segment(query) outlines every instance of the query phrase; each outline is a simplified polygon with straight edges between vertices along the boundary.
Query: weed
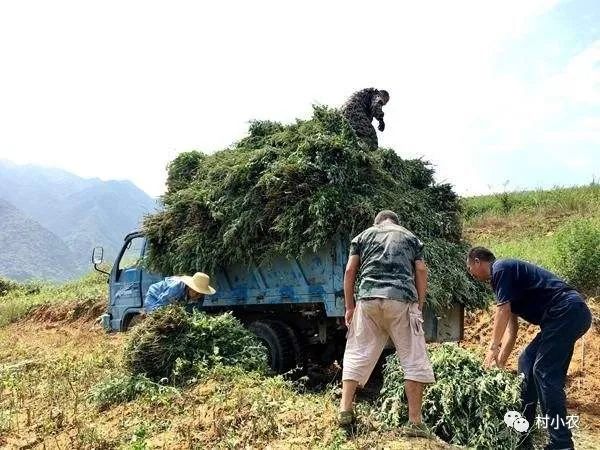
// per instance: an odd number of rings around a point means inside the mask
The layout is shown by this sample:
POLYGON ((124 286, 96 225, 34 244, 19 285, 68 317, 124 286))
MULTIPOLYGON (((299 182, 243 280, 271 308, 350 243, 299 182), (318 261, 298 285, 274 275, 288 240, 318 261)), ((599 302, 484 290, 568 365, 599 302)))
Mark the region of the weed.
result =
POLYGON ((93 387, 88 396, 89 401, 96 405, 98 409, 103 410, 113 405, 131 401, 141 396, 151 397, 153 400, 157 400, 179 394, 179 391, 175 388, 158 384, 154 382, 142 375, 122 375, 120 376, 113 376, 99 383, 93 387))
POLYGON ((600 294, 600 220, 584 219, 579 219, 568 222, 559 229, 555 237, 556 249, 555 257, 557 270, 575 287, 592 295, 600 294))
POLYGON ((6 291, 5 295, 0 296, 0 326, 16 321, 29 313, 41 305, 52 305, 72 303, 79 308, 79 313, 83 313, 98 301, 105 301, 107 294, 107 288, 106 277, 97 273, 91 273, 78 280, 59 285, 51 283, 39 283, 27 285, 6 291))

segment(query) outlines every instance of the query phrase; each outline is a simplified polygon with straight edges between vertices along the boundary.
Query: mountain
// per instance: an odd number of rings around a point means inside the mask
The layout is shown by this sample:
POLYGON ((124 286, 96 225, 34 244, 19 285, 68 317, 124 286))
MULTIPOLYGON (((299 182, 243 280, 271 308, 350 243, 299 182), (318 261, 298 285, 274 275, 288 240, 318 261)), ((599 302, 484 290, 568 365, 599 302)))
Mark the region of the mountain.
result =
POLYGON ((65 280, 74 274, 77 270, 75 259, 67 245, 57 236, 29 217, 7 201, 0 199, 0 222, 2 226, 0 233, 0 276, 18 280, 39 279, 65 280))
MULTIPOLYGON (((72 256, 76 268, 71 275, 76 276, 90 269, 90 250, 97 244, 105 247, 105 259, 109 261, 116 256, 125 234, 139 227, 142 217, 156 208, 156 201, 129 181, 103 181, 97 178, 90 179, 82 178, 63 170, 32 165, 19 165, 0 159, 0 198, 10 203, 29 218, 56 236, 66 245, 72 256)), ((0 229, 0 235, 5 234, 4 230, 0 229)))

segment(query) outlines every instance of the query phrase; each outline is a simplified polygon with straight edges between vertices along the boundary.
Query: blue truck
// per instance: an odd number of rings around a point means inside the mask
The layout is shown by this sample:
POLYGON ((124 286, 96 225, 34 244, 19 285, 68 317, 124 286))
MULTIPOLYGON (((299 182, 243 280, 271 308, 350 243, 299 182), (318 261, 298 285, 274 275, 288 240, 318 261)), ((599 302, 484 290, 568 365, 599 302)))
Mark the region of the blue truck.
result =
MULTIPOLYGON (((232 312, 268 347, 270 366, 277 372, 283 372, 302 364, 307 358, 327 365, 342 354, 345 343, 343 276, 348 256, 348 244, 339 239, 315 253, 308 253, 296 259, 275 258, 261 265, 233 265, 219 268, 210 276, 217 293, 206 297, 202 303, 190 306, 211 313, 232 312)), ((125 331, 132 326, 143 309, 145 295, 150 285, 163 279, 164 275, 148 272, 142 263, 149 244, 141 231, 128 234, 110 272, 109 277, 109 295, 107 311, 102 316, 102 325, 108 331, 125 331)), ((432 342, 458 341, 462 338, 464 313, 462 305, 457 304, 452 308, 437 314, 424 308, 424 328, 427 341, 432 342)), ((91 256, 96 270, 103 259, 103 247, 96 247, 91 256)))

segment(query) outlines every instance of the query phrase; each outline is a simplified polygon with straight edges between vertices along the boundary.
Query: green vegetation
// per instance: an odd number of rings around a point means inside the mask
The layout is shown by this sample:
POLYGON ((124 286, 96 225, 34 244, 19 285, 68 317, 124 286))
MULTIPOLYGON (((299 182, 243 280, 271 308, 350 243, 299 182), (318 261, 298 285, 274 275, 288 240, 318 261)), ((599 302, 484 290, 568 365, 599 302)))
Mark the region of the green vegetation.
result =
POLYGON ((151 401, 157 401, 157 397, 167 397, 171 395, 176 395, 180 392, 173 387, 161 385, 150 380, 146 377, 142 375, 123 375, 121 376, 112 376, 99 383, 92 388, 88 397, 90 401, 96 405, 99 409, 103 410, 116 404, 125 403, 133 400, 141 396, 146 396, 150 397, 151 401))
POLYGON ((287 125, 271 122, 253 122, 248 136, 227 149, 210 155, 194 152, 180 154, 169 166, 168 190, 163 199, 164 210, 145 219, 145 230, 150 242, 149 266, 162 273, 192 273, 199 267, 211 272, 217 265, 260 263, 277 254, 292 258, 328 245, 335 239, 347 240, 372 224, 375 214, 382 209, 392 209, 400 216, 402 223, 425 242, 428 259, 434 261, 430 278, 432 287, 428 300, 431 307, 436 310, 458 301, 474 309, 484 305, 484 290, 467 276, 463 262, 466 245, 461 242, 460 211, 459 200, 448 184, 435 184, 432 167, 420 160, 404 160, 391 149, 364 150, 346 120, 336 110, 315 106, 313 118, 287 125))
POLYGON ((559 229, 556 235, 556 266, 558 271, 576 287, 583 291, 589 292, 597 296, 600 292, 600 218, 595 220, 589 219, 580 219, 570 222, 559 229))
POLYGON ((527 260, 540 265, 558 274, 566 279, 575 287, 592 296, 597 295, 600 284, 600 185, 595 183, 586 186, 570 188, 563 188, 547 191, 536 191, 509 193, 462 199, 465 213, 465 230, 467 239, 475 245, 483 245, 490 248, 499 257, 513 257, 527 260))
POLYGON ((490 195, 467 198, 463 200, 464 214, 464 219, 468 222, 490 215, 495 216, 521 212, 530 214, 561 215, 574 215, 578 216, 597 215, 600 211, 600 183, 593 182, 586 186, 566 188, 557 188, 550 190, 540 190, 516 192, 508 192, 490 195))
POLYGON ((68 303, 76 303, 81 306, 75 313, 85 313, 85 309, 89 309, 96 303, 101 302, 105 304, 107 296, 107 277, 94 271, 78 280, 59 285, 51 283, 28 283, 24 284, 2 281, 1 287, 5 293, 0 295, 0 326, 13 322, 24 316, 34 308, 46 305, 68 303))
POLYGON ((238 366, 247 371, 265 371, 267 367, 266 351, 253 334, 242 326, 240 322, 230 314, 212 316, 199 312, 189 314, 180 306, 170 306, 160 309, 147 317, 144 321, 133 329, 124 350, 125 368, 133 375, 144 375, 155 381, 166 379, 171 383, 179 384, 191 378, 197 377, 207 370, 217 365, 238 366))
MULTIPOLYGON (((520 381, 518 377, 500 369, 484 370, 481 361, 468 351, 450 344, 434 348, 430 356, 437 382, 425 389, 423 405, 423 419, 437 435, 448 442, 478 449, 500 449, 512 450, 519 441, 520 435, 506 426, 503 421, 504 415, 508 410, 519 410, 520 381)), ((403 372, 396 355, 388 357, 384 372, 384 383, 381 393, 381 410, 380 415, 383 422, 390 427, 400 426, 408 420, 408 410, 405 397, 403 372)))

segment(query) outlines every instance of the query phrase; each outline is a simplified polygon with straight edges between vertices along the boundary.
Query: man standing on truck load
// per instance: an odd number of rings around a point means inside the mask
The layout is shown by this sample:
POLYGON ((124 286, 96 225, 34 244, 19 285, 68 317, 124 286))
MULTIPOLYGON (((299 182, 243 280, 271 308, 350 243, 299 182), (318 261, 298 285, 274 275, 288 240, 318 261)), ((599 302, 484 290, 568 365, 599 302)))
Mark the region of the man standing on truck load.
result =
POLYGON ((379 123, 378 128, 382 133, 386 127, 383 119, 384 115, 382 108, 389 100, 389 93, 384 90, 380 90, 373 88, 368 88, 354 93, 341 108, 341 113, 349 122, 359 139, 370 149, 377 149, 378 145, 377 133, 372 124, 373 118, 377 119, 379 123))
POLYGON ((473 247, 467 257, 468 270, 477 280, 490 282, 495 293, 497 306, 492 337, 485 361, 486 366, 504 366, 514 346, 518 329, 518 317, 541 327, 540 331, 518 358, 518 371, 524 375, 521 397, 524 418, 533 426, 536 415, 536 405, 540 402, 543 417, 549 417, 555 424, 549 427, 549 443, 545 449, 573 449, 574 445, 566 416, 565 382, 575 343, 590 328, 592 316, 581 294, 551 272, 527 262, 511 259, 496 259, 491 251, 483 247, 473 247), (508 331, 505 342, 501 342, 507 327, 508 331))
POLYGON ((197 272, 192 276, 181 276, 167 277, 162 281, 152 284, 148 289, 144 303, 144 312, 150 313, 159 308, 177 302, 183 302, 192 301, 196 302, 201 301, 204 295, 212 295, 217 291, 210 286, 210 280, 209 276, 201 272, 197 272))
POLYGON ((354 419, 352 405, 356 387, 365 385, 389 338, 393 341, 404 373, 409 412, 409 422, 403 429, 405 436, 428 437, 431 433, 422 421, 421 412, 424 385, 435 381, 432 367, 427 355, 423 327, 422 310, 426 295, 427 283, 427 268, 423 259, 423 245, 417 237, 399 224, 398 216, 394 212, 386 210, 377 214, 373 226, 362 232, 351 241, 349 258, 344 276, 344 288, 346 312, 345 317, 348 332, 343 364, 343 384, 339 418, 340 425, 350 425, 354 419), (360 282, 356 303, 354 298, 356 276, 360 272, 360 282))

